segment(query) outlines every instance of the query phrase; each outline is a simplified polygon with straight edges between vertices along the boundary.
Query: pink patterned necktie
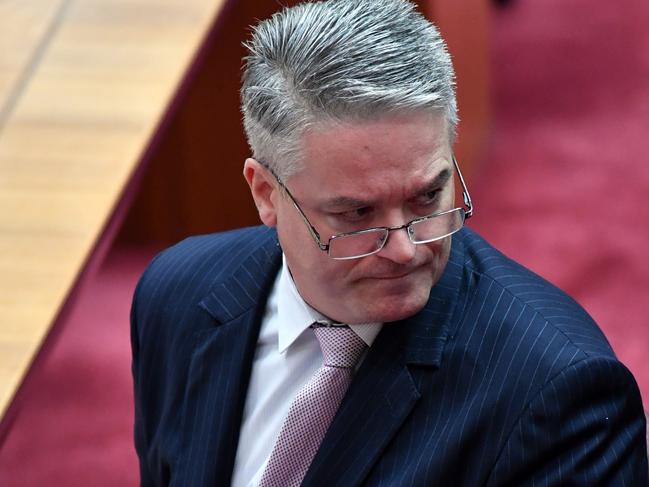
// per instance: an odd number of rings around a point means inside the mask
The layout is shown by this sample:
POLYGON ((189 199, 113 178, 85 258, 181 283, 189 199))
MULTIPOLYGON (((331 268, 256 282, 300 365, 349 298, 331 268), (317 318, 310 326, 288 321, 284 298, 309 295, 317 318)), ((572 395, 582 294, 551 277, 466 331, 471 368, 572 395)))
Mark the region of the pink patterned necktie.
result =
POLYGON ((316 322, 313 328, 323 353, 323 364, 299 392, 293 401, 270 456, 260 481, 259 487, 296 487, 300 485, 341 402, 351 381, 355 365, 367 346, 360 337, 347 326, 322 326, 316 322))

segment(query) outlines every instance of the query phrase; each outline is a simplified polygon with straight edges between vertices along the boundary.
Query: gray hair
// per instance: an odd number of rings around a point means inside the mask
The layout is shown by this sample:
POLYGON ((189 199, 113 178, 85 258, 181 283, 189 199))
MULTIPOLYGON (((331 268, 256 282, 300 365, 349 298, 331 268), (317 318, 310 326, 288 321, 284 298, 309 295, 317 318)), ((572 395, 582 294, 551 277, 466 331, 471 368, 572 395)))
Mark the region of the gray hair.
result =
POLYGON ((329 0, 302 4, 281 11, 254 27, 251 41, 245 44, 249 52, 245 60, 241 97, 244 125, 253 157, 270 167, 279 177, 288 178, 300 168, 301 137, 307 128, 328 121, 362 121, 393 112, 427 111, 444 114, 448 126, 450 139, 454 138, 457 116, 453 66, 445 44, 436 27, 419 14, 408 0, 329 0))

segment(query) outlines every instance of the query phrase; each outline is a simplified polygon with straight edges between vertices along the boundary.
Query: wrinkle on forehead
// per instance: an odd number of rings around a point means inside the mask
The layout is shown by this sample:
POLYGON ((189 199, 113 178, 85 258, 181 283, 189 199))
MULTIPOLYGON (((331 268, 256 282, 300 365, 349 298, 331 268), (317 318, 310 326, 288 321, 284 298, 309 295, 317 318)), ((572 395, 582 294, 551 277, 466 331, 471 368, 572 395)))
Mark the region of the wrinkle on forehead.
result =
POLYGON ((407 197, 430 183, 439 173, 452 166, 451 152, 446 124, 443 117, 429 114, 412 114, 408 116, 391 116, 366 122, 327 123, 309 130, 303 140, 304 167, 289 179, 290 186, 296 195, 306 198, 312 202, 336 199, 338 204, 345 203, 380 201, 407 197))
MULTIPOLYGON (((449 167, 444 167, 433 176, 426 178, 421 181, 412 181, 412 188, 405 187, 401 197, 405 200, 410 199, 430 191, 444 187, 452 177, 452 169, 449 167)), ((370 197, 360 197, 343 194, 325 197, 318 205, 330 210, 349 208, 358 208, 368 206, 378 206, 385 198, 374 199, 370 197)))

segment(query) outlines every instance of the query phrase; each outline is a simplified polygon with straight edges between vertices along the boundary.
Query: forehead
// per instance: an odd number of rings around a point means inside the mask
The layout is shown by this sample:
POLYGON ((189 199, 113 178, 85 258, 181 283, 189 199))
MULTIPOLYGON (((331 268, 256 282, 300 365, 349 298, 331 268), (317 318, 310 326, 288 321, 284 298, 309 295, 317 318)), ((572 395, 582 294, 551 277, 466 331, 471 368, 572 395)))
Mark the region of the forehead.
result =
POLYGON ((372 121, 333 123, 316 126, 305 133, 302 141, 303 167, 293 178, 296 184, 309 185, 316 194, 322 192, 343 196, 360 196, 348 194, 353 192, 384 197, 396 192, 406 192, 426 183, 451 164, 451 153, 448 127, 443 116, 428 114, 386 116, 372 121))

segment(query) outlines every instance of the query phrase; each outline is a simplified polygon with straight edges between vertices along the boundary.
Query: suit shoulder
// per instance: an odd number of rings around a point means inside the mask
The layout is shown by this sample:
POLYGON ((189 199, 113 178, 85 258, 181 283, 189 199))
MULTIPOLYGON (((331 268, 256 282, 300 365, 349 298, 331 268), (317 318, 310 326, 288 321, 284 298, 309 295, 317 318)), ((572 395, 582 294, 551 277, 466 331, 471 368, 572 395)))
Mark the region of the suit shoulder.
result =
POLYGON ((476 282, 483 286, 488 286, 493 290, 500 290, 527 312, 535 315, 537 322, 546 324, 545 333, 553 335, 557 332, 567 342, 585 356, 604 356, 614 358, 614 354, 603 332, 586 311, 571 297, 554 285, 501 253, 473 231, 468 230, 462 234, 465 253, 465 264, 472 273, 476 282))
POLYGON ((255 226, 216 233, 189 237, 162 251, 152 262, 159 266, 175 262, 180 259, 188 263, 195 261, 213 260, 227 257, 233 261, 236 255, 243 257, 268 243, 270 241, 276 241, 276 234, 274 229, 262 226, 255 226))
POLYGON ((267 227, 257 226, 213 234, 190 237, 163 251, 154 258, 145 270, 136 288, 132 310, 137 311, 137 302, 164 302, 168 303, 178 301, 180 293, 186 299, 198 299, 207 293, 215 283, 229 275, 248 258, 254 254, 262 258, 270 258, 277 248, 277 240, 275 230, 267 227))

